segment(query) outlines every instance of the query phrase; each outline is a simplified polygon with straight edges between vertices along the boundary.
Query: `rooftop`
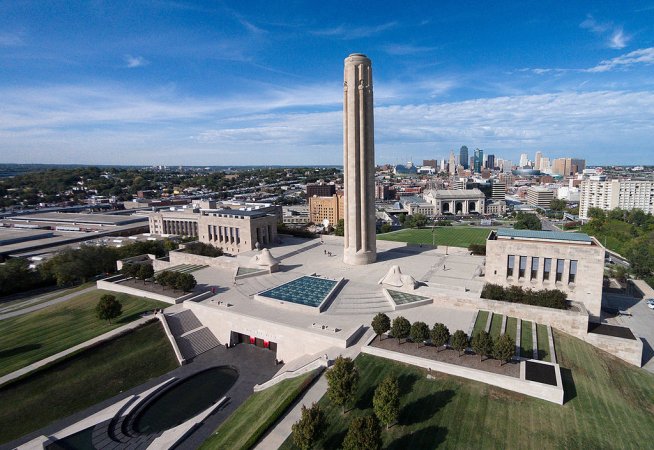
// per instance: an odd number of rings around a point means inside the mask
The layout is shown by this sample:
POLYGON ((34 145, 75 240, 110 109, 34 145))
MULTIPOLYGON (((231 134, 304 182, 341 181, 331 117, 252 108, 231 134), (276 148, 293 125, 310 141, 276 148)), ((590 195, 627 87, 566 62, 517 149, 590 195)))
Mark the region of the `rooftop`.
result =
POLYGON ((496 238, 501 239, 540 240, 562 242, 571 242, 583 244, 592 244, 592 239, 587 234, 583 233, 548 231, 524 230, 519 230, 507 228, 499 228, 496 233, 496 238))

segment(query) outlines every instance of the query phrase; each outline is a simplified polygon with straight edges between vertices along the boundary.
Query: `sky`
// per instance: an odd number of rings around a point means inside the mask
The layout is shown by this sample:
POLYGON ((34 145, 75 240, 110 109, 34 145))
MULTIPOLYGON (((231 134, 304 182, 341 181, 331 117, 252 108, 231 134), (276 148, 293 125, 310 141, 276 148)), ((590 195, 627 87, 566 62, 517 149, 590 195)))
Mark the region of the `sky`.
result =
POLYGON ((174 0, 94 1, 0 0, 0 163, 132 164, 141 165, 342 165, 342 101, 343 59, 352 52, 366 53, 373 63, 376 162, 393 164, 445 157, 463 145, 518 162, 520 153, 586 158, 588 164, 654 164, 654 1, 435 1, 328 1, 193 1, 174 0))

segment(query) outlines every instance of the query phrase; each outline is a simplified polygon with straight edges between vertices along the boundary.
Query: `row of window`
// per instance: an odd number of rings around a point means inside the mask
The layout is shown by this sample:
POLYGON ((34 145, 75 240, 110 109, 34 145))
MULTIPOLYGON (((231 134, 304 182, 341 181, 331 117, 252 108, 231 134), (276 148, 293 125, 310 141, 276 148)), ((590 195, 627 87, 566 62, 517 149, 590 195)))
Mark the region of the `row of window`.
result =
MULTIPOLYGON (((552 267, 553 261, 555 272, 555 282, 563 282, 564 267, 566 260, 562 259, 543 258, 537 257, 531 257, 531 267, 529 267, 529 279, 532 281, 537 281, 540 262, 541 258, 543 261, 543 275, 542 280, 546 281, 551 279, 552 267)), ((507 277, 513 277, 515 273, 516 259, 518 257, 518 279, 524 279, 527 273, 527 256, 508 255, 507 268, 507 277)), ((574 283, 576 279, 578 260, 569 260, 568 283, 574 283)))

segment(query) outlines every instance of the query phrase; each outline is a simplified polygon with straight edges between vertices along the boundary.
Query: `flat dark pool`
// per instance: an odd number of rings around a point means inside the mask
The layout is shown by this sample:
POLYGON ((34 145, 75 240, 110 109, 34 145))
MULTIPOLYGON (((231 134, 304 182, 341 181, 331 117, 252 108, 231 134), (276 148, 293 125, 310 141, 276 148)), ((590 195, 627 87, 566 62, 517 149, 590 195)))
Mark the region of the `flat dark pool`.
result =
POLYGON ((145 434, 163 431, 178 425, 198 414, 223 397, 235 383, 238 378, 238 372, 230 367, 223 366, 206 370, 191 376, 172 386, 138 412, 133 424, 134 431, 145 434))

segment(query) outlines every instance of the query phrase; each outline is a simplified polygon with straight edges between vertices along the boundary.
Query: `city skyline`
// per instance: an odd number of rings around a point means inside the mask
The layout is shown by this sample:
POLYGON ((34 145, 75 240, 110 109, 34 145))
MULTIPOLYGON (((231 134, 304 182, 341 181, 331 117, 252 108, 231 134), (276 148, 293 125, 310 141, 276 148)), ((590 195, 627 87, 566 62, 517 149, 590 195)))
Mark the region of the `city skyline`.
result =
POLYGON ((654 81, 650 75, 654 58, 654 4, 643 2, 631 3, 628 10, 620 3, 579 2, 573 5, 505 4, 491 8, 478 2, 465 9, 452 2, 439 4, 437 10, 425 3, 379 8, 372 4, 350 11, 331 5, 319 7, 302 1, 283 9, 262 2, 247 4, 160 1, 137 3, 127 6, 96 3, 0 2, 0 94, 4 100, 0 113, 0 162, 161 165, 324 165, 339 164, 342 157, 342 60, 352 52, 366 53, 373 61, 375 73, 376 163, 394 163, 444 157, 464 145, 517 162, 520 154, 540 151, 551 159, 568 156, 586 159, 588 165, 651 163, 651 136, 654 131, 654 81))

